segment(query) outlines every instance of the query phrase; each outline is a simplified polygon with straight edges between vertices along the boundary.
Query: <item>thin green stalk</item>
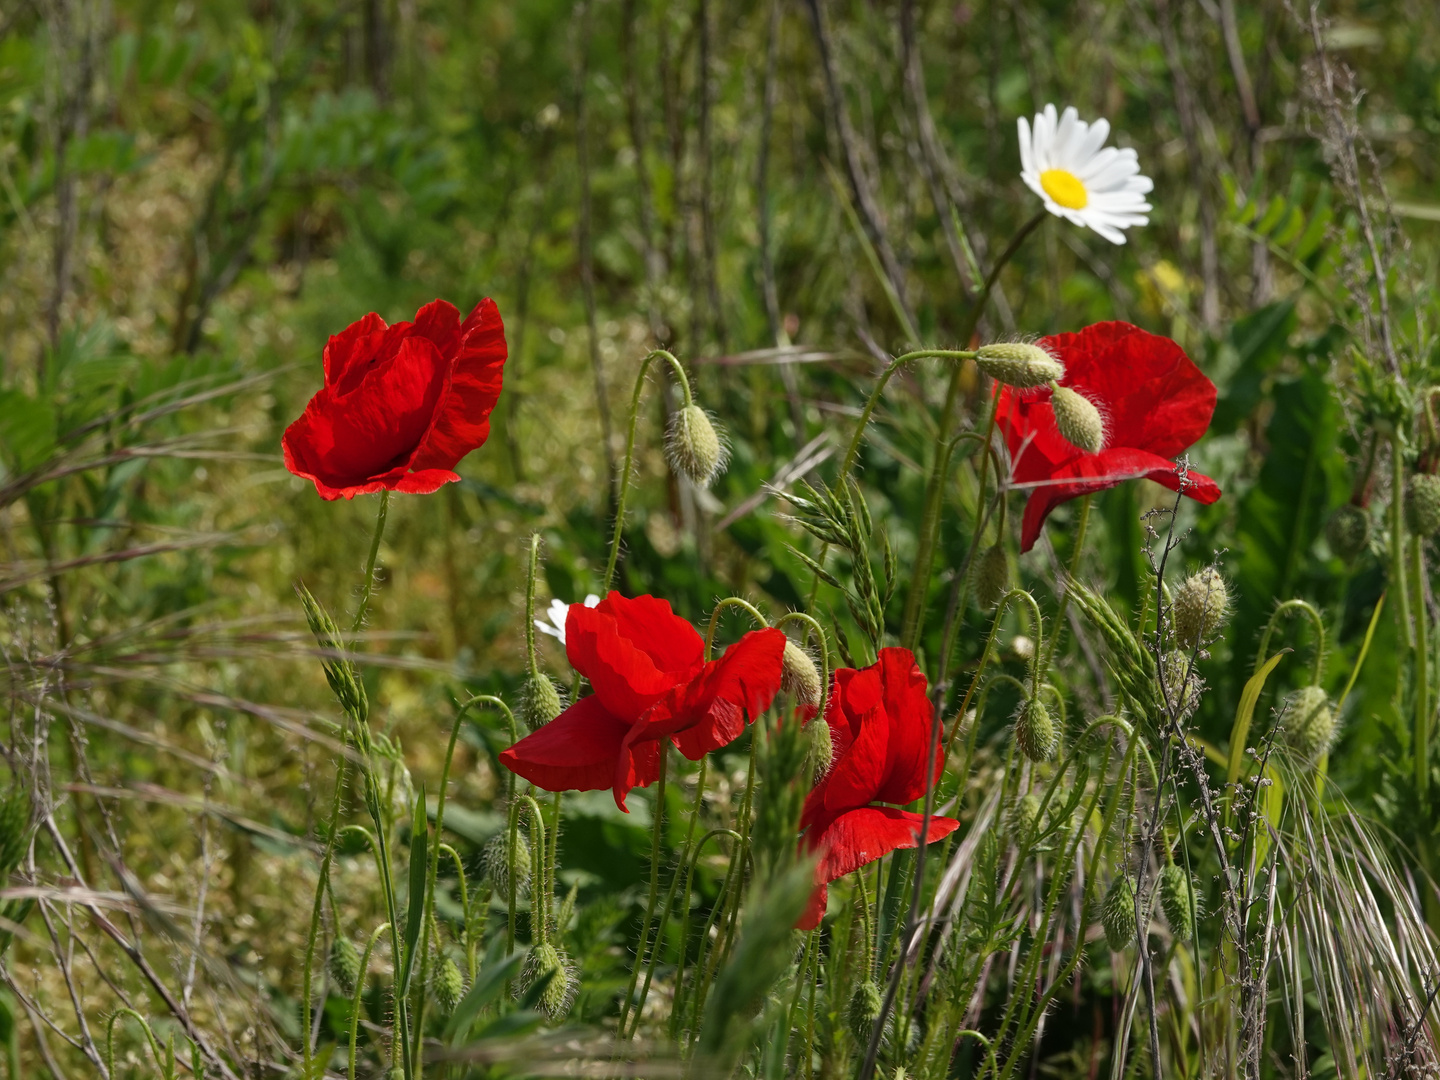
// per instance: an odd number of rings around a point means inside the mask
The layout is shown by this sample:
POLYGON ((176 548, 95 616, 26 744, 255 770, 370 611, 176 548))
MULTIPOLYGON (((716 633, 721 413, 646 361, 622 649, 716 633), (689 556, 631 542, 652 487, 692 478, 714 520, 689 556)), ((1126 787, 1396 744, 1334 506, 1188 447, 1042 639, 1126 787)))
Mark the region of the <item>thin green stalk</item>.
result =
POLYGON ((303 1044, 302 1063, 308 1077, 313 1054, 311 1043, 311 983, 315 950, 318 939, 324 899, 327 889, 330 869, 339 832, 339 821, 346 779, 348 740, 343 740, 331 805, 330 828, 320 866, 302 970, 302 1007, 301 1030, 303 1044))
POLYGON ((875 951, 874 918, 862 868, 856 870, 854 874, 859 894, 858 908, 862 919, 862 932, 864 936, 863 965, 864 976, 867 981, 874 978, 875 951))
POLYGON ((470 921, 471 909, 466 876, 462 860, 457 851, 449 845, 438 841, 438 829, 437 832, 437 857, 442 854, 448 855, 454 862, 457 874, 460 904, 463 914, 463 924, 464 942, 467 952, 469 981, 473 983, 475 976, 474 952, 471 948, 471 932, 470 921))
POLYGON ((865 431, 889 381, 903 367, 918 360, 930 358, 960 361, 974 358, 976 352, 968 350, 921 349, 905 353, 891 361, 881 374, 867 399, 841 465, 840 476, 842 481, 853 470, 865 431))
POLYGON ((524 795, 521 801, 529 806, 531 859, 530 932, 532 950, 544 947, 548 941, 551 894, 545 890, 546 878, 544 864, 546 848, 546 831, 542 812, 538 802, 531 795, 524 795))
POLYGON ((1300 612, 1309 618, 1314 629, 1316 641, 1311 667, 1311 683, 1318 686, 1322 676, 1326 642, 1326 636, 1323 618, 1315 607, 1306 601, 1292 598, 1277 606, 1267 623, 1261 637, 1256 659, 1252 668, 1252 674, 1260 669, 1270 657, 1270 643, 1281 617, 1293 612, 1300 612))
MULTIPOLYGON (((1391 560, 1390 575, 1397 600, 1397 618, 1407 646, 1413 648, 1414 636, 1410 616, 1410 605, 1405 571, 1404 544, 1405 531, 1403 506, 1404 480, 1404 464, 1400 436, 1397 432, 1392 436, 1391 447, 1392 465, 1391 488, 1391 560)), ((1400 695, 1403 668, 1397 667, 1396 697, 1400 695)))
POLYGON ((1065 587, 1061 595, 1055 617, 1052 621, 1052 629, 1048 639, 1044 656, 1039 665, 1039 671, 1048 671, 1059 641, 1063 633, 1070 596, 1070 583, 1077 575, 1082 551, 1086 537, 1091 508, 1092 495, 1087 494, 1082 497, 1078 519, 1075 526, 1073 548, 1066 572, 1065 587))
POLYGON ((381 924, 371 935, 362 954, 355 990, 352 999, 352 1008, 350 1017, 348 1071, 349 1080, 356 1080, 358 1027, 370 957, 374 947, 380 936, 389 929, 389 924, 381 924))
POLYGON ((1415 640, 1414 656, 1415 674, 1414 752, 1416 789, 1422 806, 1426 806, 1429 782, 1428 749, 1430 730, 1428 621, 1423 602, 1425 575, 1423 538, 1415 535, 1412 539, 1411 565, 1416 597, 1415 640))
POLYGON ((376 521, 365 567, 362 590, 352 628, 352 633, 357 633, 362 629, 373 592, 375 567, 379 549, 386 525, 390 493, 389 489, 381 489, 376 521))
POLYGON ((106 1064, 110 1077, 116 1077, 113 1042, 114 1030, 120 1020, 127 1017, 139 1022, 155 1060, 157 1068, 164 1070, 165 1057, 162 1052, 153 1030, 144 1016, 134 1009, 126 1006, 120 1006, 108 1019, 106 1033, 106 1064))
POLYGON ((647 951, 650 927, 658 897, 659 873, 659 852, 663 837, 663 824, 669 744, 662 740, 661 746, 658 782, 652 824, 652 844, 649 891, 639 944, 634 965, 622 1004, 618 1034, 622 1040, 634 1035, 633 1029, 627 1034, 627 1027, 633 996, 637 985, 639 970, 647 951))
POLYGON ((732 596, 722 599, 715 607, 708 623, 704 641, 704 656, 706 660, 710 659, 715 635, 718 628, 719 621, 725 609, 731 607, 739 608, 748 614, 760 628, 768 628, 769 621, 752 605, 741 598, 732 596))
MULTIPOLYGON (((679 1039, 680 1021, 684 1014, 686 997, 684 978, 687 969, 689 915, 693 893, 693 878, 702 849, 711 839, 726 835, 738 843, 742 838, 738 832, 724 828, 710 830, 694 847, 685 868, 685 887, 682 894, 681 909, 681 924, 679 938, 679 953, 675 981, 675 998, 671 1015, 671 1039, 679 1039)), ((704 938, 702 938, 701 950, 703 959, 704 938)), ((727 867, 726 883, 728 884, 729 876, 727 867)), ((707 921, 706 934, 711 923, 707 921)), ((724 890, 722 885, 722 899, 724 890)))
POLYGON ((680 362, 667 350, 651 350, 642 361, 633 391, 624 462, 621 470, 614 528, 603 583, 605 592, 611 588, 618 559, 623 530, 632 467, 639 406, 646 377, 652 362, 661 358, 670 364, 682 389, 685 407, 691 406, 693 402, 689 381, 680 362))

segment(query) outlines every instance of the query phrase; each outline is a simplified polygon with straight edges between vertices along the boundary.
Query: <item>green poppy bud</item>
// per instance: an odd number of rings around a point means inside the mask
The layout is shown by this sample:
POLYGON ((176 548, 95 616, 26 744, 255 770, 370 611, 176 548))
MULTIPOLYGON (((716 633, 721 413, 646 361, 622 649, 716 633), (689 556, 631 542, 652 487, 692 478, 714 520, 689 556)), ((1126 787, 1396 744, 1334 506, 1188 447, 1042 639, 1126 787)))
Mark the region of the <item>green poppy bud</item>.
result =
POLYGON ((816 717, 807 724, 806 733, 809 738, 809 746, 807 757, 813 768, 814 779, 816 783, 828 773, 834 762, 834 749, 833 738, 830 726, 822 717, 816 717))
POLYGON ((1103 418, 1097 407, 1081 394, 1069 388, 1055 384, 1052 388, 1053 394, 1051 403, 1059 432, 1065 439, 1080 450, 1093 454, 1099 453, 1103 449, 1105 440, 1105 426, 1103 418))
POLYGON ((450 1015, 458 1005, 465 991, 464 978, 458 966, 453 959, 447 955, 442 957, 434 969, 431 978, 431 990, 442 1015, 450 1015))
POLYGON ((1044 705, 1037 697, 1023 701, 1016 715, 1014 733, 1017 744, 1026 757, 1035 762, 1048 760, 1055 754, 1059 740, 1057 726, 1044 705))
POLYGON ((1368 547, 1371 531, 1371 519, 1365 509, 1352 504, 1346 504, 1335 511, 1328 521, 1326 527, 1326 536, 1332 552, 1346 562, 1352 561, 1368 547))
POLYGON ((1007 821, 1011 841, 1018 846, 1024 846, 1032 842, 1041 822, 1041 799, 1034 792, 1029 792, 1015 802, 1007 821))
POLYGON ((523 721, 532 732, 557 718, 563 709, 563 701, 555 685, 546 674, 533 669, 526 679, 521 698, 521 712, 523 721))
POLYGON ((1159 877, 1159 900, 1167 921, 1176 938, 1188 942, 1194 935, 1194 893, 1191 880, 1182 867, 1171 862, 1163 868, 1159 877))
POLYGON ((573 966, 549 941, 532 948, 522 969, 517 988, 521 994, 525 992, 539 980, 550 973, 550 978, 541 993, 538 1004, 543 1012, 554 1021, 568 1013, 578 989, 578 983, 573 966))
POLYGON ((699 486, 706 487, 724 468, 727 455, 726 448, 709 416, 698 406, 692 404, 684 407, 674 414, 667 437, 667 454, 673 468, 699 486))
POLYGON ((821 676, 813 659, 807 651, 788 639, 783 650, 781 688, 792 697, 797 705, 818 705, 822 691, 821 676))
POLYGON ((1126 875, 1121 873, 1114 879, 1104 900, 1101 911, 1101 921, 1108 944, 1112 950, 1118 951, 1135 942, 1137 929, 1137 915, 1136 900, 1133 888, 1126 875))
POLYGON ((974 569, 974 585, 976 600, 982 609, 990 609, 996 606, 1007 593, 1010 583, 1010 569, 1007 555, 1002 542, 996 542, 982 554, 974 569))
MULTIPOLYGON (((482 856, 482 862, 485 873, 489 878, 496 895, 502 898, 508 898, 510 894, 510 870, 512 863, 509 850, 508 833, 503 831, 487 841, 482 856)), ((529 885, 531 869, 531 849, 522 828, 516 834, 513 858, 515 892, 517 897, 524 896, 529 885)))
POLYGON ((1290 697, 1281 719, 1281 731, 1288 744, 1306 761, 1316 761, 1331 747, 1336 729, 1335 717, 1326 693, 1320 686, 1309 686, 1298 691, 1290 697))
POLYGON ((1172 609, 1172 622, 1175 639, 1181 647, 1188 650, 1203 647, 1221 627, 1229 614, 1230 600, 1227 586, 1223 578, 1214 567, 1206 567, 1185 580, 1175 594, 1172 609))
POLYGON ((1440 532, 1440 476, 1422 473, 1411 476, 1406 486, 1404 502, 1404 508, 1407 527, 1416 535, 1428 537, 1440 532))
POLYGON ((881 1012, 882 1006, 882 998, 880 988, 873 979, 868 979, 856 987, 850 998, 847 1009, 847 1019, 848 1025, 857 1042, 863 1047, 868 1045, 875 1023, 881 1012))
POLYGON ((1165 655, 1162 662, 1165 678, 1164 688, 1167 695, 1169 707, 1176 710, 1182 721, 1189 718, 1197 708, 1204 686, 1203 681, 1194 667, 1190 653, 1175 648, 1165 655))
POLYGON ((981 371, 998 382, 1019 389, 1029 389, 1045 385, 1063 377, 1064 367, 1060 360, 1039 345, 1029 343, 1015 342, 983 345, 976 353, 976 362, 981 371))
POLYGON ((353 996, 358 985, 361 975, 361 958, 356 948, 349 938, 343 935, 337 935, 332 943, 328 960, 329 972, 337 987, 346 998, 353 996))

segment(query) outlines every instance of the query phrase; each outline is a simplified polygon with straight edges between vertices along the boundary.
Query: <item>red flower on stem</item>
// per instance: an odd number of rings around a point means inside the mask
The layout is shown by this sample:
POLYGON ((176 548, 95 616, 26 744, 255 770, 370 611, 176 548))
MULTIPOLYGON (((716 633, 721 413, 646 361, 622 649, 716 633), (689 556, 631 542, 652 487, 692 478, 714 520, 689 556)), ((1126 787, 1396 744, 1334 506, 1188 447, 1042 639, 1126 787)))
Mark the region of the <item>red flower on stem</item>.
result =
MULTIPOLYGON (((924 797, 930 786, 925 775, 935 721, 925 678, 907 648, 881 649, 876 663, 866 669, 837 669, 824 720, 830 726, 834 755, 834 765, 808 796, 801 815, 802 847, 819 855, 815 890, 798 929, 813 930, 825 913, 829 883, 895 850, 919 846, 925 816, 877 803, 906 805, 924 797)), ((948 836, 960 823, 952 818, 932 816, 924 833, 925 844, 948 836)))
POLYGON ((462 323, 456 307, 439 299, 420 309, 414 321, 389 325, 373 312, 330 338, 324 350, 325 385, 309 402, 302 416, 288 427, 282 439, 285 463, 292 473, 313 481, 321 497, 330 500, 383 490, 427 494, 460 477, 452 469, 466 454, 482 445, 489 435, 489 418, 500 394, 507 349, 502 320, 492 299, 482 300, 462 323))
MULTIPOLYGON (((1045 518, 1054 507, 1077 496, 1110 488, 1128 479, 1146 477, 1176 491, 1182 490, 1180 472, 1172 460, 1200 439, 1208 428, 1216 401, 1216 389, 1173 341, 1120 321, 1094 324, 1079 332, 1053 335, 1038 342, 1064 362, 1065 376, 1058 383, 1079 393, 1098 408, 1105 422, 1104 448, 1089 454, 1067 441, 1057 429, 1048 386, 1025 391, 1003 386, 997 404, 997 422, 1005 436, 1012 461, 1012 482, 1032 489, 1022 522, 1021 551, 1028 551, 1037 540, 1045 518)), ((1185 477, 1184 495, 1208 505, 1222 495, 1213 478, 1191 471, 1185 477)))
POLYGON ((576 603, 569 607, 565 629, 566 652, 571 665, 589 680, 595 693, 572 704, 561 715, 501 753, 500 760, 510 771, 549 791, 613 789, 617 805, 624 811, 627 792, 658 779, 662 739, 668 739, 691 761, 728 744, 770 704, 780 687, 785 634, 776 628, 750 631, 716 660, 704 661, 704 640, 687 621, 675 615, 667 601, 646 595, 629 599, 613 591, 593 609, 576 603))

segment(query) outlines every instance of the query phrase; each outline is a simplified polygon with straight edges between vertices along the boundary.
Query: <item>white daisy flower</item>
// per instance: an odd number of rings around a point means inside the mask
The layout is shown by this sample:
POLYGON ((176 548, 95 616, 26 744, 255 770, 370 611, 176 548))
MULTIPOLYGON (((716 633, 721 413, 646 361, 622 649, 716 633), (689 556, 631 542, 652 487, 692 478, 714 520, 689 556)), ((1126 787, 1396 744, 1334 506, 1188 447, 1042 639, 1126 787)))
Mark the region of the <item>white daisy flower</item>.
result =
POLYGON ((1068 107, 1058 117, 1054 104, 1048 104, 1034 118, 1034 127, 1023 115, 1018 122, 1023 181, 1044 201, 1046 210, 1078 226, 1090 228, 1114 244, 1125 244, 1124 228, 1149 224, 1147 214, 1152 208, 1143 197, 1154 188, 1151 179, 1141 174, 1135 150, 1104 146, 1110 132, 1109 122, 1102 118, 1090 124, 1080 120, 1076 108, 1068 107))
MULTIPOLYGON (((570 605, 553 598, 546 614, 548 622, 538 619, 534 620, 535 627, 542 632, 558 639, 562 645, 566 643, 565 628, 570 605)), ((583 602, 586 608, 595 608, 601 600, 597 594, 588 594, 583 602)))

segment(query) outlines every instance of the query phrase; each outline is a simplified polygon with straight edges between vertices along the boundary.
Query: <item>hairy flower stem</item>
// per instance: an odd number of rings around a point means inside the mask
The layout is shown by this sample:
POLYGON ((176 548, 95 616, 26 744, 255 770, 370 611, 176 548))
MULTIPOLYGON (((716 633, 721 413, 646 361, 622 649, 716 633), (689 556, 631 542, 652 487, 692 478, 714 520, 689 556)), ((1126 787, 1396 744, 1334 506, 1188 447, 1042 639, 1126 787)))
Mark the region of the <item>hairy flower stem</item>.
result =
POLYGON ((389 930, 389 924, 381 924, 370 936, 361 957, 355 990, 352 996, 349 1035, 348 1080, 356 1080, 358 1028, 370 958, 375 945, 381 936, 389 930))
POLYGON ((540 948, 548 943, 548 925, 551 894, 544 888, 545 874, 546 830, 541 809, 537 801, 530 795, 524 795, 521 800, 529 808, 531 862, 530 933, 532 950, 540 948))
MULTIPOLYGON (((1391 554, 1390 579, 1397 598, 1396 615, 1406 646, 1414 648, 1414 636, 1410 616, 1410 604, 1405 569, 1404 549, 1404 464, 1399 433, 1392 436, 1391 447, 1391 554)), ((1396 699, 1401 698, 1403 669, 1397 666, 1396 699)))
POLYGON ((346 781, 346 770, 349 741, 342 739, 342 750, 338 764, 329 820, 330 826, 320 865, 302 969, 302 1007, 301 1030, 303 1042, 302 1061, 308 1075, 313 1053, 311 1038, 311 1008, 313 961, 319 934, 324 898, 328 885, 330 869, 339 833, 338 827, 346 781))
MULTIPOLYGON (((647 951, 650 926, 658 897, 659 873, 659 854, 663 836, 663 823, 668 761, 668 743, 661 741, 659 772, 652 823, 652 829, 649 891, 636 958, 622 1003, 618 1032, 619 1037, 623 1039, 633 1036, 633 1028, 627 1035, 627 1027, 639 973, 647 951)), ((638 1029, 639 1017, 637 1007, 636 1024, 638 1029)))
POLYGON ((1311 667, 1310 679, 1312 685, 1319 685, 1322 676, 1326 641, 1326 636, 1323 618, 1313 605, 1304 600, 1290 599, 1278 605, 1268 621, 1261 637, 1251 673, 1258 672, 1270 655, 1269 650, 1272 638, 1282 616, 1295 612, 1303 613, 1310 621, 1314 630, 1316 641, 1311 667))
POLYGON ((864 980, 868 980, 874 977, 875 954, 873 921, 871 903, 865 881, 863 868, 853 871, 859 895, 858 907, 862 920, 862 931, 864 936, 863 963, 864 980))
POLYGON ((1426 805, 1429 783, 1428 746, 1430 735, 1428 629, 1423 600, 1425 580, 1424 547, 1423 537, 1414 536, 1411 545, 1411 569, 1417 602, 1416 607, 1414 661, 1415 670, 1414 755, 1415 783, 1422 807, 1426 805))
POLYGON ((381 489, 376 520, 364 572, 364 579, 351 632, 356 634, 362 629, 373 592, 375 568, 379 549, 386 526, 390 493, 389 489, 381 489))
POLYGON ((603 583, 606 592, 611 588, 618 560, 624 525, 633 461, 635 439, 640 401, 648 372, 653 361, 660 358, 669 363, 682 390, 685 408, 693 404, 691 388, 683 367, 673 354, 665 350, 652 350, 643 359, 635 382, 627 431, 626 450, 620 473, 614 528, 603 583))
POLYGON ((769 624, 768 620, 752 605, 740 598, 731 596, 722 599, 716 606, 708 623, 704 641, 704 659, 708 661, 711 657, 714 638, 723 612, 730 607, 738 608, 748 614, 760 628, 767 628, 769 624))
POLYGON ((717 828, 708 832, 694 848, 686 869, 686 882, 681 901, 681 923, 679 941, 679 957, 675 980, 676 992, 671 1014, 670 1030, 672 1039, 678 1039, 688 999, 684 982, 687 965, 689 914, 693 892, 693 879, 701 851, 711 839, 726 836, 733 840, 736 844, 716 905, 706 923, 700 939, 700 950, 697 959, 697 972, 703 972, 705 944, 714 921, 715 912, 723 903, 731 878, 731 873, 742 837, 735 829, 717 828))

